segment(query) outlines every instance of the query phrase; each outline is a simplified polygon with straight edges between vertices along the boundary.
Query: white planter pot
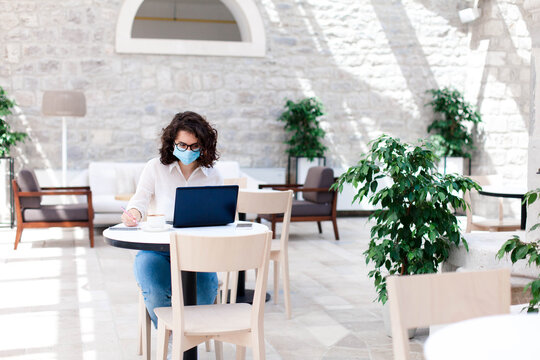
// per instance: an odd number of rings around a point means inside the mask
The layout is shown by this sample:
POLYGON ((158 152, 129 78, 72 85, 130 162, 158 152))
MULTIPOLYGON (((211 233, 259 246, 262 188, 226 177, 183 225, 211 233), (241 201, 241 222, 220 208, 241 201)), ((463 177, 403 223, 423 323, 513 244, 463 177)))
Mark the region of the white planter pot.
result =
POLYGON ((442 158, 438 165, 438 171, 443 174, 452 174, 465 175, 469 175, 469 169, 470 159, 461 157, 446 157, 442 158))

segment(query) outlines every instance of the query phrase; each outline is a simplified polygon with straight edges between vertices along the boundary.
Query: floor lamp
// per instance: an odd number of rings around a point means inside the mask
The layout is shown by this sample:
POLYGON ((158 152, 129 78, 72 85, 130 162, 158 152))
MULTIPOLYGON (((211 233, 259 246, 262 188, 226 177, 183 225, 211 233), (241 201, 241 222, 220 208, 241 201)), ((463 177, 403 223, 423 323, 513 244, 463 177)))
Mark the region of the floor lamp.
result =
POLYGON ((43 95, 42 108, 42 112, 44 116, 58 116, 62 117, 62 186, 67 186, 66 176, 67 172, 67 132, 66 117, 83 117, 86 113, 86 102, 84 94, 82 92, 74 91, 45 91, 43 95))

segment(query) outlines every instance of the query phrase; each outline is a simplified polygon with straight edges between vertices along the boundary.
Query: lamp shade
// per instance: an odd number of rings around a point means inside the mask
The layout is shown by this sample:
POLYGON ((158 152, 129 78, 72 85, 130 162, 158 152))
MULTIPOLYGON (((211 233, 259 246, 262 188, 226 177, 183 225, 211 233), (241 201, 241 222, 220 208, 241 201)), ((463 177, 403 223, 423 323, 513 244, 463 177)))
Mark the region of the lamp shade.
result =
POLYGON ((42 110, 43 115, 48 116, 66 116, 81 117, 86 115, 86 102, 84 94, 82 92, 74 91, 45 91, 43 95, 42 110))

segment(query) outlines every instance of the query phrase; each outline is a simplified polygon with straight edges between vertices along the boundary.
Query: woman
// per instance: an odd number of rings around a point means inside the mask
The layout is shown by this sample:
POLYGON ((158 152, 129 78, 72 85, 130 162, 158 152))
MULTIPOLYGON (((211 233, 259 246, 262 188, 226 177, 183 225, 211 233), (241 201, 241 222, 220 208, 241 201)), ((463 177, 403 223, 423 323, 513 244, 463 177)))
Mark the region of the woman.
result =
MULTIPOLYGON (((171 122, 162 132, 161 140, 160 157, 150 160, 146 165, 142 173, 135 193, 128 204, 126 213, 122 214, 122 222, 128 226, 135 226, 145 217, 151 198, 155 201, 156 214, 165 214, 166 220, 172 220, 174 209, 175 188, 185 186, 196 186, 223 185, 223 179, 217 170, 212 167, 219 156, 216 149, 217 141, 217 131, 201 116, 193 112, 184 112, 176 115, 171 122)), ((135 276, 144 296, 145 303, 153 323, 157 327, 157 319, 153 308, 171 306, 171 287, 170 252, 144 251, 139 251, 135 259, 134 268, 135 276)), ((197 304, 213 304, 218 286, 216 273, 198 273, 197 280, 197 304)), ((189 211, 188 203, 185 211, 189 211)))

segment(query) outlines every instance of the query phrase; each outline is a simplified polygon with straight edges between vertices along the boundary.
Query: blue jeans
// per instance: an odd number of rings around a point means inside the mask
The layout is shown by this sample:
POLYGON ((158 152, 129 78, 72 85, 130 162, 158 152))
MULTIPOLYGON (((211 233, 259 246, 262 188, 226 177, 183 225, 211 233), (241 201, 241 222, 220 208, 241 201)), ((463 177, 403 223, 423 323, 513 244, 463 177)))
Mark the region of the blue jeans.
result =
MULTIPOLYGON (((143 294, 146 307, 153 323, 157 328, 157 318, 154 312, 154 308, 171 306, 171 283, 170 252, 144 251, 139 251, 135 258, 134 267, 135 278, 143 294)), ((197 273, 197 305, 214 304, 218 286, 218 282, 216 273, 197 273)))

